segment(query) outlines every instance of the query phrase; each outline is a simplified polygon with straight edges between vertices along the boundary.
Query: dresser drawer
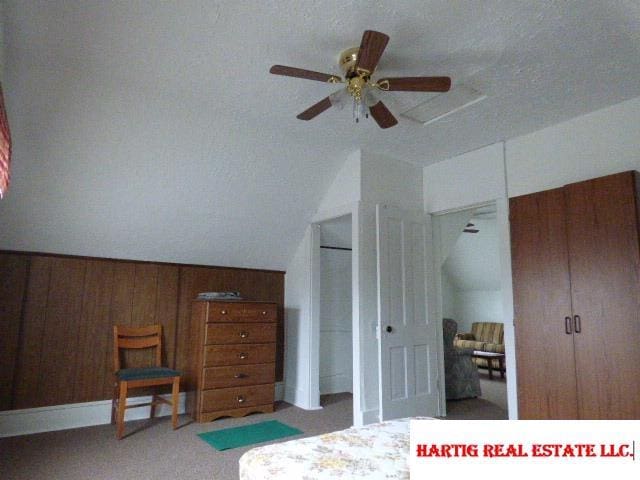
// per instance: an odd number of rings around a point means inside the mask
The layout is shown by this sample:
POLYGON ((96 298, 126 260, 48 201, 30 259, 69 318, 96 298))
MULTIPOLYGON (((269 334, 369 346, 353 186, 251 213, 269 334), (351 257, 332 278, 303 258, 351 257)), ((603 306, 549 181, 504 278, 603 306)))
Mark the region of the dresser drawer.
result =
POLYGON ((203 384, 203 389, 234 387, 248 385, 253 385, 270 383, 274 383, 275 379, 275 363, 268 364, 209 367, 204 369, 203 384))
POLYGON ((208 322, 221 322, 225 323, 242 322, 277 322, 277 304, 230 303, 216 302, 209 305, 209 309, 208 322))
POLYGON ((276 339, 276 323, 261 324, 257 323, 238 324, 208 323, 205 330, 205 345, 222 344, 267 343, 273 343, 276 339))
POLYGON ((234 344, 226 345, 214 345, 205 347, 204 358, 204 367, 235 365, 257 364, 264 363, 271 363, 275 361, 275 343, 268 343, 266 344, 254 344, 238 345, 234 344))
POLYGON ((248 407, 273 403, 274 399, 274 384, 263 385, 207 390, 202 391, 202 412, 214 412, 220 410, 226 410, 236 408, 248 407))

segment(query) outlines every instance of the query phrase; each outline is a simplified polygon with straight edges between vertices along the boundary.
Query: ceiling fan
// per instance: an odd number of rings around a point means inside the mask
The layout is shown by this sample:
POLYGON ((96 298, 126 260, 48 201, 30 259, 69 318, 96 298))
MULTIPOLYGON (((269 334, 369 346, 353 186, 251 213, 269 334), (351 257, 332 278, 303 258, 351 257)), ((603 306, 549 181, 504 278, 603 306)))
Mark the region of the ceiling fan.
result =
POLYGON ((475 229, 475 224, 474 224, 470 222, 469 223, 468 222, 463 230, 463 232, 468 233, 478 233, 479 231, 476 227, 475 229))
POLYGON ((380 91, 447 92, 450 88, 452 80, 448 77, 388 77, 375 81, 371 78, 390 38, 386 34, 366 29, 363 35, 360 46, 347 49, 340 54, 339 63, 345 77, 292 67, 277 65, 271 66, 270 73, 280 75, 338 84, 345 84, 346 88, 341 89, 318 102, 296 116, 302 120, 311 120, 332 106, 343 106, 350 95, 353 100, 353 110, 356 123, 362 117, 370 114, 381 128, 385 129, 396 125, 398 121, 376 94, 380 91))

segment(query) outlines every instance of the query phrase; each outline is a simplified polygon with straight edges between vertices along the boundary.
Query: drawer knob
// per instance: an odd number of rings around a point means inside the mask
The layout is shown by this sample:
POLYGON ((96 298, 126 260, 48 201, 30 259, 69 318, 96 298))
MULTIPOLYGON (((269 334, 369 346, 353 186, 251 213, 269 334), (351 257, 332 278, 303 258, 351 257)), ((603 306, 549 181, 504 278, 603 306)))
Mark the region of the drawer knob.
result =
POLYGON ((263 314, 261 315, 265 315, 268 313, 265 311, 260 312, 263 314))
POLYGON ((240 403, 244 403, 245 401, 245 400, 244 396, 237 396, 237 402, 240 403))
POLYGON ((228 314, 227 313, 227 310, 221 310, 221 314, 224 315, 228 314))
POLYGON ((240 379, 249 377, 247 376, 249 375, 242 373, 236 373, 234 376, 235 379, 240 379))
POLYGON ((248 355, 245 353, 240 353, 238 358, 242 360, 247 359, 248 355))
POLYGON ((244 331, 240 333, 240 337, 243 338, 247 338, 249 335, 249 333, 244 331))

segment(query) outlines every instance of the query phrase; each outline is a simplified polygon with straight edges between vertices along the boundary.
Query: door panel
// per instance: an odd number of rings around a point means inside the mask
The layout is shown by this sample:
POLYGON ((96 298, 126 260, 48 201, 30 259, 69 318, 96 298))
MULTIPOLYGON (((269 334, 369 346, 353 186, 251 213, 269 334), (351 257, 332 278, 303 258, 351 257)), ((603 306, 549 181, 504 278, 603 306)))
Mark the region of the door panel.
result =
POLYGON ((567 233, 570 257, 573 313, 579 316, 580 329, 574 335, 580 419, 640 419, 640 377, 638 370, 640 363, 640 349, 637 342, 640 337, 640 258, 638 238, 634 172, 618 174, 565 186, 565 195, 567 210, 567 233))
POLYGON ((378 302, 380 411, 380 420, 418 415, 431 416, 438 414, 437 365, 437 345, 438 333, 435 322, 429 322, 427 307, 426 274, 430 259, 427 254, 427 239, 431 238, 428 220, 423 213, 405 212, 393 207, 377 206, 378 302))
POLYGON ((566 334, 565 318, 572 315, 570 278, 566 237, 563 189, 556 189, 510 199, 510 215, 517 371, 519 419, 578 419, 576 385, 572 330, 566 334))

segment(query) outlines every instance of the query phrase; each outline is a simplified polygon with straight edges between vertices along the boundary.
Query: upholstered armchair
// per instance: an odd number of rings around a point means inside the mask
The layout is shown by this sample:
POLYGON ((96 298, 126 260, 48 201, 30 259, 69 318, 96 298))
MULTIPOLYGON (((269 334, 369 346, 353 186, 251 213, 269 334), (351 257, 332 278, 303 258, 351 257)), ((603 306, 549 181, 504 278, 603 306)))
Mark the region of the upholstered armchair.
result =
POLYGON ((481 390, 478 372, 477 368, 471 357, 473 350, 469 349, 462 349, 454 347, 453 342, 455 336, 457 332, 457 323, 451 319, 443 319, 444 358, 445 374, 445 385, 446 398, 447 400, 477 397, 481 395, 481 390))
MULTIPOLYGON (((505 354, 504 337, 504 324, 495 322, 472 322, 471 333, 460 333, 456 335, 453 344, 457 348, 476 350, 487 352, 501 353, 505 354)), ((488 367, 487 360, 482 358, 473 358, 474 363, 479 367, 484 368, 488 367)), ((496 369, 500 368, 499 360, 492 360, 492 367, 496 369)))

